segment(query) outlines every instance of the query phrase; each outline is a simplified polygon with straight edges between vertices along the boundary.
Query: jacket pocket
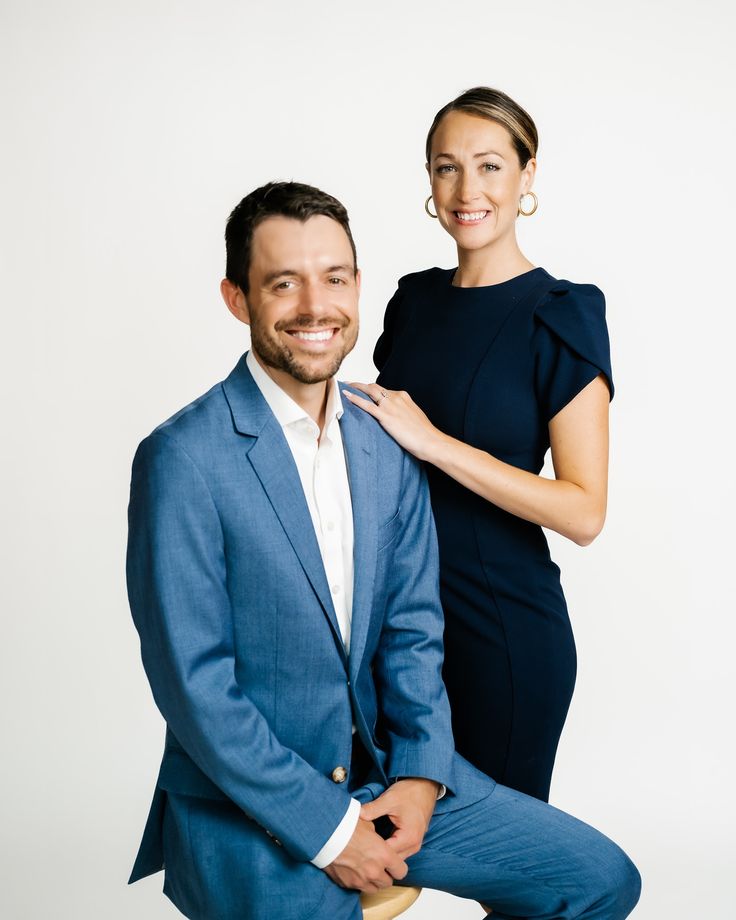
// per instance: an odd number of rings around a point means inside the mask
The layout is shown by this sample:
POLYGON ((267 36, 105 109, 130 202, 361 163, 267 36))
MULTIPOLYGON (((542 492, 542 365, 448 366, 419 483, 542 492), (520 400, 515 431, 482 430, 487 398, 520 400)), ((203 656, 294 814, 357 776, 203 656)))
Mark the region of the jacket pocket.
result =
POLYGON ((396 512, 390 520, 378 528, 377 541, 378 552, 386 548, 397 536, 400 531, 402 523, 401 512, 400 506, 396 512))

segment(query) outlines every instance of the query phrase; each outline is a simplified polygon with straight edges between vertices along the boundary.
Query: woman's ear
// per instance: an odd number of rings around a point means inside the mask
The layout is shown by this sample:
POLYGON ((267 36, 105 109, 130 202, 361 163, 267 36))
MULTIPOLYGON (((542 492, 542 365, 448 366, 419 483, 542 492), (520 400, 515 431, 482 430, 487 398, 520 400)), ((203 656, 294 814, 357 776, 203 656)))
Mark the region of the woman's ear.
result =
POLYGON ((535 158, 530 158, 522 171, 521 180, 521 194, 524 195, 528 193, 532 188, 536 172, 537 162, 535 158))

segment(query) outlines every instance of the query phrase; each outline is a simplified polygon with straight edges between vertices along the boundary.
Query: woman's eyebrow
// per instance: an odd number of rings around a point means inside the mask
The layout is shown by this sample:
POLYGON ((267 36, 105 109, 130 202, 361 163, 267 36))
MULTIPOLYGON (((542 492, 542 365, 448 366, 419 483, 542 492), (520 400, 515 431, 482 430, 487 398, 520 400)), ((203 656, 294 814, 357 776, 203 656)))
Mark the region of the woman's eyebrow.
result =
MULTIPOLYGON (((504 159, 503 155, 497 152, 498 151, 489 150, 473 154, 474 158, 478 158, 488 156, 490 155, 497 156, 502 159, 504 159)), ((432 159, 444 158, 455 161, 456 157, 449 153, 437 153, 432 159)))

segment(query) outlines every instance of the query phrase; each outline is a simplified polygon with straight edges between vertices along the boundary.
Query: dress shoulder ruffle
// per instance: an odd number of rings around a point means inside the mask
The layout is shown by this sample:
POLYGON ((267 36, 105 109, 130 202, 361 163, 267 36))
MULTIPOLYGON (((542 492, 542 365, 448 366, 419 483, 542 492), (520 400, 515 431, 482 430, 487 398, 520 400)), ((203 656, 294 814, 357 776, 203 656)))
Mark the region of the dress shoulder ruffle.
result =
POLYGON ((535 326, 533 345, 535 357, 535 382, 538 398, 549 421, 588 384, 600 374, 604 374, 612 399, 614 390, 610 356, 610 346, 605 314, 605 297, 595 285, 574 283, 562 280, 555 283, 537 305, 534 312, 535 326))

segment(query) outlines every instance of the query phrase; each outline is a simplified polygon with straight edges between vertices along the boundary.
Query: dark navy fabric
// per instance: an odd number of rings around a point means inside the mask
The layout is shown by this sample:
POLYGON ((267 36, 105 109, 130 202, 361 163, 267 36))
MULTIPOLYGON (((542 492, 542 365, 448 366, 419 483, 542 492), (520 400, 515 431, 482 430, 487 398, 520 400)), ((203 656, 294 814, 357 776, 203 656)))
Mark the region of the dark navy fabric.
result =
MULTIPOLYGON (((440 430, 521 469, 539 474, 549 445, 548 422, 591 381, 602 373, 613 393, 604 299, 597 287, 557 280, 539 268, 497 285, 463 289, 452 285, 454 270, 432 269, 402 278, 386 312, 384 330, 373 353, 381 386, 407 391, 440 430)), ((463 487, 431 465, 427 469, 440 548, 442 602, 446 616, 444 673, 453 712, 453 727, 458 751, 485 773, 505 785, 547 801, 557 745, 573 691, 576 668, 575 646, 557 566, 552 562, 542 528, 511 515, 463 487)))

